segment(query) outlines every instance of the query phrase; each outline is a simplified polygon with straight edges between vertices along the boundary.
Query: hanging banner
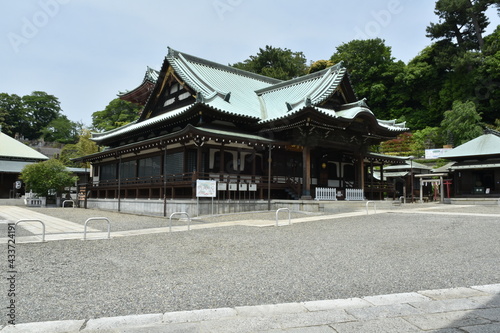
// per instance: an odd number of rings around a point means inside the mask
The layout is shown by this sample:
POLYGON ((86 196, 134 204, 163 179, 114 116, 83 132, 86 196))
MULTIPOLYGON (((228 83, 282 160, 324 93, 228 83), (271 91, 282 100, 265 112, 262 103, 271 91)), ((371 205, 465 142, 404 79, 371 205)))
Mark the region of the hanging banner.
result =
POLYGON ((196 196, 199 197, 216 197, 217 189, 217 181, 211 180, 197 180, 196 183, 196 196))

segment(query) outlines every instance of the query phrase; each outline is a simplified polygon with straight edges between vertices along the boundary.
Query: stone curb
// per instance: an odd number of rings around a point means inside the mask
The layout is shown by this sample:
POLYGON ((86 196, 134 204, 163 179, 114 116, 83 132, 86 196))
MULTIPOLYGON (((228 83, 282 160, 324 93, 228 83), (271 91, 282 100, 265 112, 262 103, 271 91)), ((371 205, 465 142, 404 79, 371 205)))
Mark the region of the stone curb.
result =
POLYGON ((313 301, 297 303, 288 303, 199 310, 100 318, 96 319, 25 323, 14 326, 10 325, 0 329, 0 333, 74 333, 83 332, 87 333, 124 332, 207 332, 248 332, 252 331, 269 332, 306 332, 331 332, 354 332, 370 327, 370 331, 376 332, 377 327, 394 327, 393 333, 401 330, 419 332, 449 328, 459 328, 466 332, 495 332, 500 330, 500 299, 500 284, 445 289, 427 290, 416 292, 369 296, 358 298, 313 301))

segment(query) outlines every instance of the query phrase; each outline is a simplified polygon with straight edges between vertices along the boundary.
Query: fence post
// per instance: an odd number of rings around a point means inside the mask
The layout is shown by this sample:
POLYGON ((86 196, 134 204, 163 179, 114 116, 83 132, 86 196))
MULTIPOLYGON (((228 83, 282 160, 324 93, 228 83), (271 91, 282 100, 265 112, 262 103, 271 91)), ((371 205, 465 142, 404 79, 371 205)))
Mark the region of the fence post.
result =
POLYGON ((75 206, 75 202, 72 200, 64 200, 62 204, 63 209, 65 207, 65 203, 67 202, 71 202, 72 204, 72 206, 70 207, 74 208, 75 206))
POLYGON ((280 211, 286 211, 284 210, 288 211, 288 215, 289 225, 291 225, 291 219, 290 210, 287 208, 280 208, 276 210, 276 226, 279 226, 278 221, 278 216, 280 211))
POLYGON ((107 227, 108 235, 107 239, 110 239, 110 222, 108 218, 104 217, 96 217, 94 218, 89 218, 85 221, 84 226, 84 239, 82 240, 86 240, 86 237, 87 223, 92 220, 103 220, 107 221, 107 227))
POLYGON ((188 218, 188 232, 190 229, 190 224, 191 220, 190 215, 186 212, 175 212, 171 214, 169 218, 169 232, 172 232, 172 217, 175 215, 181 215, 179 214, 186 215, 188 218))
POLYGON ((369 210, 367 209, 370 207, 368 207, 370 203, 373 203, 374 209, 374 213, 378 212, 376 210, 376 202, 372 201, 367 201, 366 204, 366 211, 367 215, 369 214, 369 210))
POLYGON ((45 223, 38 219, 20 219, 22 220, 18 220, 15 224, 16 228, 17 231, 17 224, 21 223, 22 222, 40 222, 42 225, 42 242, 45 242, 45 223))

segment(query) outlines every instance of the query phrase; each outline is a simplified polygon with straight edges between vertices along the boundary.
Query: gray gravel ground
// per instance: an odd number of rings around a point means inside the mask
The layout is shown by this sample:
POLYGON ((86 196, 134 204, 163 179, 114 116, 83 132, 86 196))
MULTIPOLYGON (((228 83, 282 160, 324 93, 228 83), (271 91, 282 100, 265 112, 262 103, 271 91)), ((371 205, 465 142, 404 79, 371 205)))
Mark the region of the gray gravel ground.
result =
MULTIPOLYGON (((88 218, 95 217, 107 217, 110 221, 112 231, 118 231, 165 227, 169 226, 169 217, 163 217, 142 215, 128 214, 108 211, 88 209, 52 208, 28 208, 31 210, 48 215, 78 223, 83 225, 88 218)), ((192 217, 191 224, 202 224, 227 221, 257 219, 275 221, 275 212, 259 212, 206 216, 192 217)), ((104 231, 108 229, 106 222, 100 221, 91 221, 87 226, 104 231)), ((175 215, 172 220, 172 225, 186 225, 187 221, 184 215, 175 215)), ((317 215, 317 214, 302 212, 291 212, 291 218, 296 218, 317 215)), ((278 217, 282 220, 288 217, 283 213, 278 217)))
MULTIPOLYGON (((8 221, 4 220, 0 217, 0 237, 7 237, 8 231, 8 225, 7 223, 12 221, 8 221)), ((33 236, 34 234, 22 228, 22 224, 17 225, 19 226, 16 230, 16 235, 17 237, 28 236, 33 236)))
MULTIPOLYGON (((446 205, 431 211, 494 214, 499 217, 444 214, 405 214, 396 210, 389 213, 296 224, 291 226, 258 228, 239 226, 119 238, 109 240, 87 241, 76 240, 17 245, 16 262, 18 272, 16 282, 17 323, 26 322, 90 318, 196 309, 344 298, 442 288, 500 283, 500 214, 500 206, 456 208, 446 205)), ((121 214, 123 220, 147 221, 155 218, 121 214)), ((7 290, 6 279, 2 279, 2 289, 7 290)), ((5 291, 2 304, 7 304, 5 291)))

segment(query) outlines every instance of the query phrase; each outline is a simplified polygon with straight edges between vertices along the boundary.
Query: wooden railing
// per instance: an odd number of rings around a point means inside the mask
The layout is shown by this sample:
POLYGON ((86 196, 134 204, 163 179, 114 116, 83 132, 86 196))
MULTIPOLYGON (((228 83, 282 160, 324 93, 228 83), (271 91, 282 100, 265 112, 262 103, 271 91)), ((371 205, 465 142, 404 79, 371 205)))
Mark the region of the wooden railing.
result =
MULTIPOLYGON (((263 175, 233 174, 191 172, 189 173, 184 173, 143 177, 125 178, 121 179, 119 184, 122 189, 128 189, 154 187, 158 188, 163 186, 174 187, 193 187, 197 179, 206 180, 214 180, 225 183, 239 183, 256 184, 258 188, 263 189, 267 188, 268 182, 268 177, 263 175)), ((282 176, 274 175, 271 179, 271 189, 283 189, 290 193, 296 194, 298 198, 302 192, 302 179, 297 177, 282 176)), ((392 183, 376 181, 365 182, 364 193, 377 192, 394 192, 394 186, 392 183)), ((118 189, 118 179, 112 179, 110 180, 102 180, 91 183, 87 185, 86 190, 96 189, 97 190, 118 189)), ((347 188, 357 188, 355 182, 344 181, 346 188, 336 187, 338 191, 347 188)))

